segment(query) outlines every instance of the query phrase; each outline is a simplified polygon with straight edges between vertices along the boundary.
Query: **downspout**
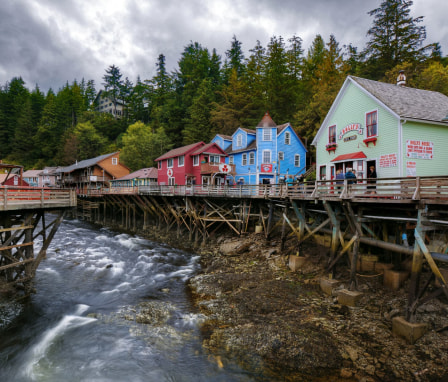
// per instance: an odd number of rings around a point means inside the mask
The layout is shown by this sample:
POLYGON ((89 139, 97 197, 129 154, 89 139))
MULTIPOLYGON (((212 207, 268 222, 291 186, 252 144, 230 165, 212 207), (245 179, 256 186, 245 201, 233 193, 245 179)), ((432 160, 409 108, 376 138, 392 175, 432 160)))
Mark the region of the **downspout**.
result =
POLYGON ((398 160, 399 172, 398 176, 403 178, 403 129, 403 125, 407 123, 407 120, 403 119, 404 120, 399 119, 398 126, 398 136, 399 144, 398 151, 399 149, 398 155, 399 159, 398 160))

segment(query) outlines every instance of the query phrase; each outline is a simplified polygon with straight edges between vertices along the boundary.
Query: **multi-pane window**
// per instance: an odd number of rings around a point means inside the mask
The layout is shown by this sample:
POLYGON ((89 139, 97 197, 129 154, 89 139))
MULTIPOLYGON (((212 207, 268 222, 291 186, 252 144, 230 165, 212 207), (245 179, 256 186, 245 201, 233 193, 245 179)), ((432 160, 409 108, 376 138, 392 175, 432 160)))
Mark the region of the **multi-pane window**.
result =
POLYGON ((247 165, 247 154, 245 153, 243 154, 242 155, 242 165, 245 166, 247 165))
POLYGON ((229 164, 234 164, 234 156, 232 155, 233 156, 229 156, 229 164))
POLYGON ((193 166, 198 166, 199 164, 199 155, 195 155, 194 157, 193 155, 193 166))
POLYGON ((263 164, 267 164, 271 163, 271 151, 269 150, 263 150, 262 158, 262 162, 263 164))
POLYGON ((162 161, 158 161, 158 169, 162 169, 162 161))
POLYGON ((118 158, 112 158, 112 165, 117 165, 118 163, 118 158))
POLYGON ((280 151, 279 153, 278 151, 278 160, 284 160, 284 152, 280 151))
POLYGON ((184 156, 182 155, 183 156, 179 156, 178 159, 178 166, 180 167, 184 166, 184 156))
POLYGON ((217 155, 210 155, 210 163, 212 163, 219 164, 220 162, 220 157, 217 155))
POLYGON ((299 154, 295 154, 294 159, 294 166, 296 167, 300 167, 300 156, 299 154))
POLYGON ((240 147, 242 146, 242 134, 239 134, 237 137, 237 146, 240 147))
POLYGON ((291 138, 290 133, 291 132, 285 132, 285 137, 284 141, 285 145, 290 145, 291 138))
POLYGON ((271 141, 271 130, 270 128, 267 128, 263 129, 263 141, 271 141))
POLYGON ((366 117, 366 121, 367 137, 373 137, 377 136, 377 110, 373 112, 367 113, 366 117))
POLYGON ((169 158, 167 161, 167 166, 168 168, 172 168, 173 166, 173 158, 169 158))
POLYGON ((254 152, 250 152, 249 155, 249 165, 254 165, 255 163, 255 154, 254 152))
POLYGON ((329 144, 336 143, 336 125, 334 125, 329 127, 329 141, 327 142, 331 143, 329 144))

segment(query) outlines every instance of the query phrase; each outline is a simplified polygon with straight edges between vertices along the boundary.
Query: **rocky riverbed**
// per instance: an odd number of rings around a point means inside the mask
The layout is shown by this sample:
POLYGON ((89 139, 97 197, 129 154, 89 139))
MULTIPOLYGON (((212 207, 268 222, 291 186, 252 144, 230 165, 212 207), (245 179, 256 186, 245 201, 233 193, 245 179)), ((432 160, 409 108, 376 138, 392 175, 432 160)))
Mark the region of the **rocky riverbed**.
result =
MULTIPOLYGON (((419 308, 417 320, 428 324, 429 331, 412 346, 392 334, 392 317, 403 315, 406 304, 406 286, 398 291, 390 291, 379 285, 376 279, 360 278, 359 288, 364 294, 357 307, 349 307, 338 304, 336 296, 326 296, 319 288, 320 277, 325 276, 326 248, 313 244, 303 247, 300 255, 308 257, 306 264, 300 271, 292 272, 287 265, 287 254, 295 250, 292 246, 281 252, 278 241, 266 241, 263 235, 252 234, 244 238, 219 238, 216 245, 210 245, 202 251, 203 272, 190 280, 189 284, 195 303, 208 318, 203 326, 204 346, 225 365, 226 360, 238 360, 249 372, 260 375, 260 380, 285 381, 448 381, 448 305, 446 299, 434 300, 419 308)), ((336 277, 341 280, 348 279, 347 274, 342 273, 336 277)))

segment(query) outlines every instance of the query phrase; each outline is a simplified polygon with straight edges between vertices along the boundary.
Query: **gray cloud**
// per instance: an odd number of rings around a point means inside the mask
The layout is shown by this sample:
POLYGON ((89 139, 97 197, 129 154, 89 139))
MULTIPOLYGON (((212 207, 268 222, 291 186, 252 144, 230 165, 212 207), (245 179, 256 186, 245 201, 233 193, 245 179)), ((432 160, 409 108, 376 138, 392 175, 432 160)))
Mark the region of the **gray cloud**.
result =
MULTIPOLYGON (((373 20, 366 12, 380 5, 381 0, 370 2, 355 0, 282 0, 225 0, 221 1, 189 0, 181 2, 174 0, 98 0, 91 2, 80 0, 2 0, 0 4, 0 84, 4 84, 15 76, 21 75, 30 89, 37 83, 44 91, 51 87, 56 89, 75 79, 95 79, 97 90, 101 88, 102 78, 107 68, 113 64, 119 66, 123 74, 134 82, 138 74, 144 80, 154 75, 157 58, 161 53, 166 56, 168 70, 174 70, 185 47, 193 40, 210 50, 214 48, 223 59, 234 34, 241 41, 247 57, 258 39, 265 47, 272 36, 281 36, 286 40, 295 35, 302 38, 304 49, 308 48, 318 33, 327 41, 332 33, 341 46, 350 43, 362 50, 367 39, 366 34, 373 20)), ((412 8, 414 16, 425 15, 424 24, 428 33, 427 43, 439 41, 444 52, 448 47, 448 25, 443 21, 448 7, 443 0, 415 0, 412 8)))

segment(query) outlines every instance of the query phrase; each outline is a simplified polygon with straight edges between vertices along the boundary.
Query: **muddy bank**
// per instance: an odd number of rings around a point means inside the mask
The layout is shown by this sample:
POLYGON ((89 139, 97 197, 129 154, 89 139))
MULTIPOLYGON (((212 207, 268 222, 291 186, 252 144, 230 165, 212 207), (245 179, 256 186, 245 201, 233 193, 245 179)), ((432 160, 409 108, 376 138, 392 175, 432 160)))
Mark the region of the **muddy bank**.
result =
MULTIPOLYGON (((189 284, 196 304, 208 318, 203 327, 204 337, 204 346, 221 359, 236 359, 250 372, 261 375, 259 380, 314 381, 326 380, 367 381, 448 381, 448 329, 448 305, 445 299, 433 300, 419 309, 418 321, 428 323, 430 330, 412 346, 391 334, 392 318, 397 315, 403 315, 406 304, 406 287, 399 291, 389 291, 368 279, 360 280, 359 289, 365 293, 358 307, 350 307, 339 305, 336 297, 329 297, 320 292, 319 281, 324 274, 326 248, 311 244, 303 248, 301 255, 307 256, 307 262, 304 268, 298 272, 291 272, 287 266, 285 253, 292 252, 292 247, 280 253, 278 241, 265 242, 264 236, 253 234, 242 239, 221 237, 217 243, 202 249, 203 273, 191 279, 189 284)), ((340 274, 337 278, 344 280, 349 274, 340 274)))

